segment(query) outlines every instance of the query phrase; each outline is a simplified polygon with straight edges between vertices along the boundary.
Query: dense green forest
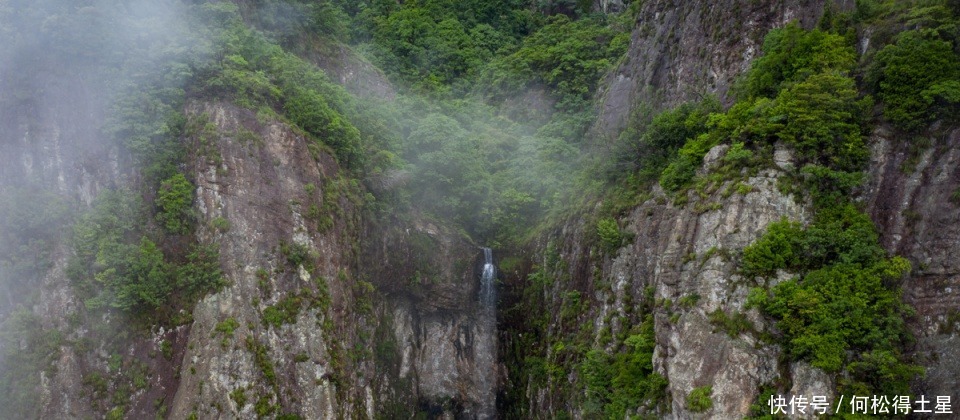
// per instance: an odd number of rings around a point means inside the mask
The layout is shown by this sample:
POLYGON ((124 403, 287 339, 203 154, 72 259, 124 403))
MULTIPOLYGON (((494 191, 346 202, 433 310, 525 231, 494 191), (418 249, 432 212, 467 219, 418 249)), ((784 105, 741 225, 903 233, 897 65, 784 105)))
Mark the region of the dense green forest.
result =
MULTIPOLYGON (((140 172, 137 189, 118 188, 100 195, 88 211, 73 211, 56 197, 10 188, 0 191, 0 225, 18 227, 0 232, 4 269, 12 279, 41 269, 57 234, 67 235, 73 251, 66 273, 83 300, 87 322, 109 312, 134 320, 135 328, 186 324, 195 301, 223 286, 216 249, 193 243, 198 221, 192 209, 196 182, 184 170, 185 138, 200 139, 199 153, 218 159, 202 146, 217 139, 208 121, 185 116, 188 101, 226 101, 297 128, 310 139, 313 152, 328 151, 357 183, 345 187, 371 218, 412 214, 453 224, 478 243, 516 252, 566 218, 583 217, 596 229, 591 238, 598 254, 610 258, 631 239, 620 229, 619 220, 659 188, 678 206, 685 206, 690 193, 705 195, 731 184, 729 194, 745 193, 738 182, 773 166, 774 145, 783 143, 795 152, 798 165, 781 187, 814 210, 813 222, 806 226, 783 220, 739 256, 742 275, 753 283, 749 303, 778 325, 779 334, 761 339, 782 345, 791 360, 805 360, 837 377, 840 393, 903 393, 922 370, 904 354, 911 339, 904 322, 912 312, 900 299, 899 282, 911 265, 881 249, 876 228, 853 197, 862 184, 869 154, 865 138, 877 125, 890 125, 904 141, 954 123, 960 101, 960 4, 951 0, 884 1, 860 0, 850 12, 830 7, 817 28, 806 30, 794 22, 768 33, 760 56, 739 80, 727 105, 712 97, 660 111, 640 105, 607 153, 590 146, 599 85, 625 55, 641 1, 631 1, 621 13, 602 14, 585 1, 319 0, 257 0, 177 3, 173 9, 147 2, 96 0, 73 6, 46 0, 0 6, 1 58, 26 50, 42 52, 9 68, 19 90, 5 106, 25 106, 41 89, 27 77, 49 63, 72 63, 108 79, 110 116, 102 132, 140 172), (343 45, 381 70, 398 91, 394 99, 353 95, 307 59, 307 49, 343 45), (704 156, 717 145, 730 146, 718 168, 699 173, 704 156), (857 51, 857 32, 876 27, 869 51, 857 51), (516 110, 530 92, 545 96, 538 109, 516 110), (391 177, 407 180, 400 188, 375 187, 391 177), (796 276, 768 287, 780 269, 796 276), (115 36, 113 25, 144 37, 115 36)), ((558 336, 544 337, 546 319, 535 315, 528 321, 523 360, 507 360, 514 375, 506 403, 522 417, 527 383, 582 389, 585 414, 617 419, 639 406, 664 406, 666 379, 653 371, 653 302, 642 302, 634 310, 635 325, 597 344, 588 328, 569 324, 558 336), (556 386, 573 372, 577 381, 556 386)), ((63 338, 55 331, 42 331, 29 311, 21 310, 4 327, 4 340, 27 336, 22 345, 6 346, 0 386, 0 405, 25 412, 35 403, 33 370, 47 369, 63 338)), ((536 305, 562 261, 557 258, 535 267, 520 304, 536 305)), ((709 389, 703 388, 686 401, 693 412, 710 409, 709 389)), ((563 298, 571 321, 587 298, 572 290, 563 298)), ((119 343, 129 332, 105 327, 95 333, 105 343, 119 343)), ((109 418, 123 417, 123 396, 111 396, 109 418)), ((735 315, 716 321, 740 332, 735 315)), ((320 221, 336 210, 324 207, 312 213, 320 221)))

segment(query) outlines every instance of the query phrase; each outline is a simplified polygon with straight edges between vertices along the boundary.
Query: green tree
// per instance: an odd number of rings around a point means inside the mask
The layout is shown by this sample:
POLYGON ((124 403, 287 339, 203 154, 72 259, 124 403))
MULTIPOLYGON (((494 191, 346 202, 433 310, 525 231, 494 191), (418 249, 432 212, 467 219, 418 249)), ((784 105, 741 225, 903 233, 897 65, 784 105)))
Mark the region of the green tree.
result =
POLYGON ((748 73, 738 87, 740 94, 744 99, 758 96, 772 98, 780 91, 784 84, 804 78, 812 73, 820 73, 832 71, 840 71, 844 72, 852 70, 856 62, 856 55, 854 50, 842 36, 819 30, 806 31, 794 21, 782 28, 771 30, 765 38, 762 49, 763 55, 755 61, 748 73))
POLYGON ((885 118, 898 127, 907 131, 917 131, 925 127, 934 119, 949 116, 960 98, 960 61, 955 53, 953 43, 943 39, 934 30, 917 30, 900 33, 896 43, 887 46, 877 53, 873 73, 879 98, 883 101, 885 118))
POLYGON ((835 169, 850 171, 859 170, 865 162, 868 154, 862 133, 863 118, 870 104, 869 98, 860 101, 852 78, 833 72, 815 74, 782 90, 776 98, 777 105, 772 111, 779 123, 776 132, 777 137, 795 148, 801 161, 822 164, 835 169))
POLYGON ((192 208, 194 197, 194 186, 182 173, 178 173, 160 184, 155 201, 158 210, 156 216, 157 221, 170 233, 183 234, 189 231, 192 220, 192 208))
POLYGON ((491 89, 488 96, 502 98, 513 94, 528 83, 541 83, 553 89, 560 98, 559 109, 571 111, 578 109, 591 98, 601 77, 626 50, 628 42, 628 34, 616 30, 597 20, 589 19, 572 20, 564 15, 552 16, 545 26, 525 39, 519 49, 511 54, 496 60, 486 69, 482 82, 491 89))

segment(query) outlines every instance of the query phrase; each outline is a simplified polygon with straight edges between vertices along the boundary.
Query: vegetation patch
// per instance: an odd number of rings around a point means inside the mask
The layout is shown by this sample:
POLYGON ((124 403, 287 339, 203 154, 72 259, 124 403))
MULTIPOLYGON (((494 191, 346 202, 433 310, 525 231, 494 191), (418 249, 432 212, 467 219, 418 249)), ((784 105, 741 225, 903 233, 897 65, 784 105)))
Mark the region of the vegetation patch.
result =
POLYGON ((712 386, 705 386, 694 388, 687 397, 686 402, 686 406, 691 412, 700 413, 708 411, 713 407, 712 394, 712 386))

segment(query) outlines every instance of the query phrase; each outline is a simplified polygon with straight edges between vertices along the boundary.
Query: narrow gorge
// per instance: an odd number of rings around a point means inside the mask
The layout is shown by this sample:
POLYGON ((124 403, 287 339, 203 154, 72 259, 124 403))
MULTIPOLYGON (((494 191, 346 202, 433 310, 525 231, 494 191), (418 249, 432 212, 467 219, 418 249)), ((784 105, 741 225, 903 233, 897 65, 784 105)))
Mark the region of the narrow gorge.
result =
POLYGON ((0 1, 0 407, 0 419, 527 419, 685 419, 808 418, 770 405, 776 396, 824 396, 832 405, 855 396, 960 396, 960 157, 960 3, 948 0, 740 0, 448 1, 444 0, 20 1, 0 1))

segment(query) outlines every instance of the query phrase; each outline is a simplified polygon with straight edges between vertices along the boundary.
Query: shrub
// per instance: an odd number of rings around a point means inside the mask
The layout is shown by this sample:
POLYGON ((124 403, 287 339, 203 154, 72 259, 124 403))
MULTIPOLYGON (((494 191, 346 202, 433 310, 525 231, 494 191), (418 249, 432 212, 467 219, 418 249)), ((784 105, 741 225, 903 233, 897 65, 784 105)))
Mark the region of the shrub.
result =
POLYGON ((222 333, 226 337, 233 337, 235 330, 240 327, 239 323, 235 318, 231 317, 219 323, 215 327, 215 331, 222 333))
POLYGON ((312 269, 310 248, 305 245, 295 243, 281 242, 280 247, 280 251, 290 265, 295 268, 304 265, 308 270, 312 269))
POLYGON ((800 257, 798 241, 802 232, 801 224, 784 219, 780 221, 769 225, 766 233, 754 243, 743 249, 742 270, 745 276, 750 277, 775 275, 778 269, 788 269, 798 266, 800 257))
POLYGON ((755 330, 751 322, 747 319, 746 315, 740 312, 736 312, 732 315, 728 315, 723 309, 717 309, 709 314, 708 318, 711 324, 718 327, 724 331, 729 337, 734 338, 738 337, 742 333, 755 330))
POLYGON ((660 181, 661 188, 669 192, 677 192, 684 188, 689 186, 694 177, 699 166, 699 162, 690 156, 679 156, 668 165, 661 174, 660 181))
POLYGON ((818 30, 806 31, 794 21, 782 28, 771 30, 765 38, 762 49, 764 54, 756 60, 744 79, 738 87, 741 99, 757 97, 774 97, 786 83, 803 78, 812 73, 820 73, 836 71, 850 71, 856 63, 856 55, 854 50, 842 36, 818 30))
POLYGON ((668 165, 679 149, 685 145, 688 140, 696 138, 707 131, 707 125, 710 115, 721 110, 719 101, 712 97, 697 103, 685 103, 673 109, 659 113, 647 123, 642 112, 632 117, 629 125, 620 136, 617 143, 617 168, 612 168, 618 175, 624 166, 634 170, 638 169, 645 174, 659 175, 663 168, 668 165))
POLYGON ((351 168, 358 168, 362 159, 362 150, 359 131, 344 117, 330 106, 318 90, 299 87, 295 87, 285 91, 284 109, 287 116, 296 124, 312 135, 318 140, 331 147, 340 162, 344 165, 351 168))
POLYGON ((303 298, 299 295, 291 295, 279 301, 277 304, 266 307, 263 311, 262 322, 267 326, 279 327, 284 324, 294 324, 302 306, 303 298))
POLYGON ((753 159, 754 153, 745 147, 744 143, 740 142, 737 142, 732 145, 723 158, 724 162, 730 164, 742 167, 745 166, 753 159))
POLYGON ((948 108, 930 112, 935 103, 950 105, 958 103, 960 90, 956 80, 960 75, 960 63, 950 42, 943 39, 934 31, 916 30, 900 33, 896 43, 885 47, 877 53, 872 76, 876 81, 877 94, 884 103, 884 116, 892 123, 905 131, 918 131, 936 118, 946 116, 948 108))
POLYGON ((231 224, 227 218, 221 217, 215 217, 211 222, 212 227, 219 232, 224 233, 230 230, 231 224))
POLYGON ((611 218, 602 218, 597 223, 597 232, 603 251, 609 253, 613 253, 622 246, 623 236, 616 221, 611 218))
MULTIPOLYGON (((170 309, 190 305, 198 298, 222 285, 218 252, 215 248, 201 246, 190 248, 186 256, 177 256, 182 263, 175 264, 152 239, 137 233, 142 225, 142 204, 137 196, 125 191, 104 191, 95 201, 92 210, 83 216, 74 227, 73 242, 75 253, 68 265, 67 272, 84 298, 89 309, 114 308, 133 314, 148 316, 158 314, 160 309, 170 309)), ((168 202, 184 202, 172 199, 168 202)))
POLYGON ((784 121, 776 128, 776 136, 795 148, 801 161, 819 164, 836 169, 850 171, 859 170, 866 161, 868 153, 861 131, 865 112, 869 107, 869 99, 857 100, 858 95, 853 78, 835 73, 816 73, 784 89, 776 98, 777 105, 773 110, 773 114, 784 121))
POLYGON ((219 261, 219 250, 214 246, 199 245, 191 248, 185 262, 176 267, 176 283, 182 298, 187 304, 211 291, 216 290, 225 285, 219 261))
POLYGON ((578 368, 585 387, 585 412, 595 417, 602 412, 603 418, 618 419, 625 418, 628 413, 642 406, 651 407, 664 400, 667 384, 666 379, 653 371, 653 353, 655 342, 652 318, 648 316, 643 322, 635 327, 637 332, 624 339, 622 348, 612 356, 599 349, 594 349, 587 352, 578 368))
POLYGON ((711 397, 712 393, 712 386, 705 386, 694 388, 687 397, 686 402, 686 407, 691 411, 697 413, 701 413, 711 409, 713 406, 713 402, 711 397))
POLYGON ((179 234, 187 233, 189 229, 192 215, 191 209, 193 202, 194 185, 182 174, 178 173, 160 183, 155 202, 158 210, 156 216, 157 221, 170 233, 179 234))
POLYGON ((904 323, 911 310, 901 301, 899 289, 895 286, 910 268, 909 262, 899 257, 886 258, 871 220, 851 203, 821 209, 810 226, 803 230, 798 224, 782 221, 771 225, 766 234, 754 244, 744 250, 744 272, 770 275, 778 269, 786 269, 797 273, 798 277, 778 284, 767 292, 760 288, 751 291, 747 302, 776 319, 787 352, 792 358, 807 360, 813 365, 829 372, 840 372, 845 366, 851 375, 843 381, 841 390, 897 393, 908 391, 910 380, 920 370, 906 361, 902 349, 911 338, 904 323))

